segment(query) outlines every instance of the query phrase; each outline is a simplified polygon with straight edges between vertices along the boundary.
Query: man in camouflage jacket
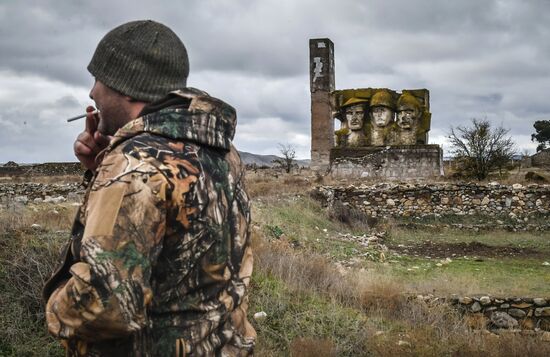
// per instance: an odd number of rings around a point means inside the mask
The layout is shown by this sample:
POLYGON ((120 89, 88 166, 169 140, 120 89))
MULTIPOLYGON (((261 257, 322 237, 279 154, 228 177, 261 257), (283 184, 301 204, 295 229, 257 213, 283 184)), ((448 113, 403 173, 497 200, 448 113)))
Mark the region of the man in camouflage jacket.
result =
MULTIPOLYGON (((168 30, 171 41, 174 34, 164 26, 151 21, 137 21, 117 27, 102 40, 88 68, 97 79, 91 95, 101 111, 97 133, 88 128, 88 139, 78 138, 74 150, 85 165, 95 169, 83 203, 77 215, 63 263, 45 286, 46 316, 49 331, 63 342, 69 356, 246 356, 253 352, 255 331, 246 318, 248 285, 252 269, 252 255, 249 243, 250 204, 243 185, 244 173, 238 153, 232 145, 236 122, 235 110, 231 106, 200 91, 183 87, 161 95, 163 88, 149 97, 136 94, 134 83, 115 83, 101 71, 101 47, 114 46, 112 36, 130 36, 141 39, 152 32, 155 45, 163 41, 162 36, 168 30), (110 104, 97 88, 113 89, 132 106, 142 103, 138 117, 125 120, 122 126, 109 123, 110 104), (82 159, 85 145, 95 155, 105 135, 114 134, 95 160, 97 168, 82 159)), ((176 56, 175 71, 181 70, 180 58, 176 56)), ((88 113, 87 121, 94 120, 93 113, 88 113)), ((132 40, 124 39, 123 44, 132 44, 132 40)), ((126 71, 126 64, 117 73, 126 71)), ((144 70, 138 65, 132 69, 144 70)))

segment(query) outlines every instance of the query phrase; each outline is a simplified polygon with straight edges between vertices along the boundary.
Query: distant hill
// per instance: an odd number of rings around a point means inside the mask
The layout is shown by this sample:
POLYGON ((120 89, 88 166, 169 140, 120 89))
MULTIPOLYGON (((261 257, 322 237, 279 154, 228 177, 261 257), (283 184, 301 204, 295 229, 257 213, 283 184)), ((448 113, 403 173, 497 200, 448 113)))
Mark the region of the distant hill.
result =
MULTIPOLYGON (((11 161, 4 164, 0 163, 0 174, 4 171, 7 173, 23 171, 30 174, 45 173, 51 173, 65 170, 74 171, 81 171, 79 164, 74 162, 70 163, 45 163, 39 164, 17 163, 11 161)), ((273 166, 272 161, 280 157, 273 155, 261 155, 239 151, 239 153, 244 164, 255 164, 258 166, 273 166)), ((296 163, 300 166, 309 168, 310 162, 309 158, 304 160, 296 160, 296 163)), ((69 172, 62 172, 66 174, 69 172)))
MULTIPOLYGON (((281 157, 274 155, 261 155, 245 152, 239 151, 242 161, 246 164, 255 164, 259 166, 269 166, 269 167, 273 166, 273 160, 281 157)), ((309 159, 304 160, 296 160, 297 164, 301 166, 309 167, 310 163, 309 159)))

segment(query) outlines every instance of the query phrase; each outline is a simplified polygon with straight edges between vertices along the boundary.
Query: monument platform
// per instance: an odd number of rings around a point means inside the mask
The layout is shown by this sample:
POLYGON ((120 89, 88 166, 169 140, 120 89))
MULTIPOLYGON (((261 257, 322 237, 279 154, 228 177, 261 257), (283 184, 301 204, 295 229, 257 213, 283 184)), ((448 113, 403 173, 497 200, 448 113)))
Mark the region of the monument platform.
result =
POLYGON ((442 150, 439 145, 394 145, 392 146, 348 147, 336 147, 331 149, 330 154, 330 166, 329 170, 330 174, 333 178, 369 178, 400 179, 411 179, 437 177, 443 175, 443 157, 442 150))

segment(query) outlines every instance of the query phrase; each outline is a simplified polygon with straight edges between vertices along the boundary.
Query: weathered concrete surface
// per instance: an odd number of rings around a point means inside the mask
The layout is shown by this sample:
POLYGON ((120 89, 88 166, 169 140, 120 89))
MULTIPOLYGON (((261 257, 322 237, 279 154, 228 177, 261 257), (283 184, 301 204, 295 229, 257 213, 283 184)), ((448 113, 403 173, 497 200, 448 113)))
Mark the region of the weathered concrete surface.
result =
POLYGON ((333 148, 330 152, 330 173, 333 178, 373 178, 396 179, 429 178, 443 175, 442 149, 437 145, 402 145, 400 146, 374 147, 354 148, 333 148))
POLYGON ((310 81, 311 103, 311 169, 318 171, 325 171, 329 164, 329 153, 331 148, 334 147, 334 124, 332 116, 332 111, 330 103, 330 92, 335 89, 334 70, 334 45, 330 39, 312 39, 309 41, 310 55, 310 81))
POLYGON ((334 128, 333 121, 331 117, 331 108, 329 102, 329 94, 326 92, 316 92, 311 94, 312 102, 311 112, 313 120, 312 118, 311 133, 311 162, 310 166, 312 170, 319 171, 325 171, 329 165, 330 150, 334 147, 334 128))

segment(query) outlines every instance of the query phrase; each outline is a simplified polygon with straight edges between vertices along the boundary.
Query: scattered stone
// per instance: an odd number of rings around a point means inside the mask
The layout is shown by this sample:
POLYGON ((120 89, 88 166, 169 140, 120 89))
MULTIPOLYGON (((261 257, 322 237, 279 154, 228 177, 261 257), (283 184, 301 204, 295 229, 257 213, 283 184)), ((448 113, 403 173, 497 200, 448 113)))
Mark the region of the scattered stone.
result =
POLYGON ((260 321, 266 318, 267 317, 267 313, 263 311, 261 311, 254 314, 253 317, 256 321, 260 321))
POLYGON ((474 300, 469 297, 463 297, 459 298, 459 300, 460 305, 461 304, 468 305, 473 302, 473 301, 474 300))
POLYGON ((522 318, 526 316, 527 314, 523 310, 515 308, 513 308, 508 310, 508 314, 513 317, 518 318, 522 318))
POLYGON ((481 305, 485 306, 491 304, 491 298, 488 296, 484 296, 480 298, 480 301, 481 305))
POLYGON ((81 197, 82 196, 78 193, 74 192, 69 192, 67 196, 67 200, 73 202, 80 201, 81 197))
POLYGON ((33 224, 32 223, 31 228, 34 229, 38 230, 42 228, 41 225, 37 224, 33 224))
POLYGON ((516 183, 512 185, 512 188, 515 190, 519 190, 523 188, 523 185, 519 184, 520 183, 516 183))
POLYGON ((22 203, 24 204, 28 203, 28 197, 26 196, 16 196, 14 199, 15 202, 22 203))
POLYGON ((505 328, 507 329, 514 328, 518 327, 518 323, 515 319, 505 312, 496 311, 491 314, 491 315, 490 319, 493 325, 494 325, 499 328, 505 328))
POLYGON ((528 330, 532 330, 536 327, 534 319, 530 318, 525 318, 520 321, 521 328, 524 329, 528 330))
POLYGON ((547 303, 545 299, 541 298, 534 298, 533 301, 536 306, 545 306, 546 304, 547 303))
POLYGON ((479 302, 475 301, 477 302, 474 302, 470 309, 471 309, 471 311, 475 313, 476 312, 478 312, 482 310, 482 308, 479 302))
POLYGON ((412 345, 408 342, 403 340, 399 340, 397 344, 399 346, 410 346, 412 345))
POLYGON ((539 317, 544 316, 550 316, 550 307, 545 307, 541 308, 536 308, 535 311, 535 316, 539 317))
POLYGON ((62 203, 67 201, 65 197, 61 196, 57 196, 59 197, 56 197, 52 199, 52 203, 57 204, 62 203))
POLYGON ((510 305, 514 308, 518 308, 521 309, 528 308, 532 306, 532 304, 524 302, 519 302, 521 303, 515 303, 510 305))

